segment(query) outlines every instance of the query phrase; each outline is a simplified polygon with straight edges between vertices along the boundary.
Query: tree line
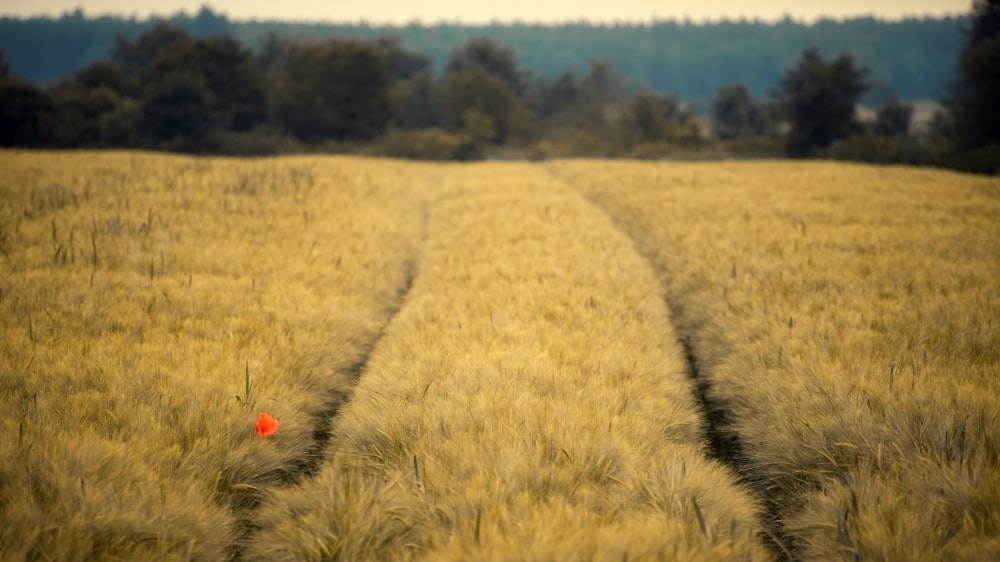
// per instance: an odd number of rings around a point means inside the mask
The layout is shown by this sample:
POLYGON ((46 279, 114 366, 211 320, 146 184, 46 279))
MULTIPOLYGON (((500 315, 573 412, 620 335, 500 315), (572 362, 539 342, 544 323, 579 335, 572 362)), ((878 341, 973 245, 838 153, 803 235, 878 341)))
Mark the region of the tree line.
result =
POLYGON ((415 158, 468 159, 490 156, 608 155, 655 156, 719 154, 813 156, 941 165, 996 173, 1000 129, 997 125, 999 40, 997 0, 975 2, 946 103, 921 136, 910 132, 913 107, 889 95, 871 123, 860 123, 856 109, 860 99, 872 89, 871 72, 846 51, 827 58, 817 46, 805 49, 780 77, 767 97, 754 96, 747 84, 731 83, 716 89, 705 121, 675 94, 632 87, 608 59, 591 59, 585 71, 539 75, 521 66, 514 49, 482 36, 455 46, 439 75, 430 56, 404 47, 398 39, 306 39, 270 34, 255 53, 228 35, 200 37, 163 21, 135 38, 118 37, 109 57, 93 62, 45 89, 17 76, 0 57, 0 144, 7 146, 56 147, 133 147, 201 153, 264 154, 313 150, 360 151, 415 158))
MULTIPOLYGON (((905 100, 936 99, 944 96, 962 40, 961 28, 967 21, 966 17, 912 18, 899 21, 885 21, 867 17, 806 23, 786 19, 772 23, 744 19, 703 22, 660 20, 637 23, 592 24, 585 22, 544 25, 521 23, 466 25, 443 22, 427 25, 416 23, 401 26, 270 21, 234 21, 204 6, 192 16, 181 12, 163 20, 198 37, 229 35, 258 53, 271 31, 284 36, 324 40, 334 37, 373 41, 381 37, 397 37, 407 48, 429 56, 438 75, 447 65, 454 46, 484 36, 516 50, 520 66, 538 75, 555 76, 568 69, 585 74, 591 58, 604 58, 624 76, 629 90, 645 87, 655 91, 669 91, 697 107, 698 113, 706 113, 717 88, 728 83, 742 83, 756 96, 764 96, 802 50, 814 45, 826 53, 852 52, 859 63, 871 69, 872 88, 865 101, 869 105, 880 104, 893 93, 905 100)), ((56 18, 0 19, 0 45, 20 75, 38 84, 53 82, 109 55, 117 35, 133 39, 153 28, 156 21, 104 16, 89 18, 79 9, 56 18)))

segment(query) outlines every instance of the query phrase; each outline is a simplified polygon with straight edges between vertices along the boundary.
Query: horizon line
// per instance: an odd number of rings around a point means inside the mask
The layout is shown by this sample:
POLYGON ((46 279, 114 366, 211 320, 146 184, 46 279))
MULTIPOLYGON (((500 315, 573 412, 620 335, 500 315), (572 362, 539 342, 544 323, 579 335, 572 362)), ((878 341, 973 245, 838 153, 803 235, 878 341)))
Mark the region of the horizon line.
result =
MULTIPOLYGON (((440 26, 471 27, 509 26, 552 27, 587 25, 593 27, 634 26, 645 26, 663 23, 677 23, 694 26, 733 23, 778 24, 788 22, 811 26, 823 22, 845 23, 850 21, 871 19, 888 23, 933 19, 949 19, 967 17, 967 13, 962 12, 907 14, 896 16, 882 16, 869 13, 861 13, 841 16, 823 15, 812 17, 796 16, 788 12, 779 17, 744 14, 700 17, 651 15, 646 18, 603 20, 593 20, 586 18, 547 19, 499 18, 465 20, 442 17, 438 19, 412 18, 405 21, 376 20, 365 18, 349 20, 338 20, 319 17, 303 19, 274 16, 233 16, 209 8, 209 13, 233 23, 262 23, 324 25, 381 28, 436 27, 440 26)), ((81 7, 65 10, 58 14, 50 12, 38 12, 27 15, 0 13, 0 19, 32 20, 37 19, 56 20, 75 16, 78 12, 87 19, 114 18, 142 22, 183 18, 194 19, 202 10, 193 13, 183 8, 171 13, 151 12, 141 15, 134 11, 130 13, 107 11, 95 13, 89 13, 81 7)))

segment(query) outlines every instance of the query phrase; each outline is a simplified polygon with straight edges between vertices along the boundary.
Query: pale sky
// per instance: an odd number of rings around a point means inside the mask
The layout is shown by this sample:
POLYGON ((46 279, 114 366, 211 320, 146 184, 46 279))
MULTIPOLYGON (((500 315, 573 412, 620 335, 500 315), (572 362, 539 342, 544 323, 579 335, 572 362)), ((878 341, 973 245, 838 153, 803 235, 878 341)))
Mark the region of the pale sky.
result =
POLYGON ((886 19, 928 15, 935 16, 965 14, 971 10, 971 0, 839 0, 835 1, 747 0, 574 0, 569 2, 533 0, 496 0, 489 2, 475 2, 471 0, 430 0, 426 1, 388 0, 290 1, 242 0, 157 0, 138 3, 127 0, 0 0, 0 15, 22 17, 37 15, 57 16, 81 6, 87 16, 110 14, 145 18, 151 15, 172 15, 182 10, 194 15, 203 4, 233 20, 264 19, 341 22, 403 25, 412 21, 431 24, 443 21, 475 24, 492 22, 558 23, 583 20, 591 22, 645 22, 655 19, 690 19, 694 21, 746 18, 770 21, 789 15, 795 20, 811 22, 821 17, 839 18, 870 15, 886 19))

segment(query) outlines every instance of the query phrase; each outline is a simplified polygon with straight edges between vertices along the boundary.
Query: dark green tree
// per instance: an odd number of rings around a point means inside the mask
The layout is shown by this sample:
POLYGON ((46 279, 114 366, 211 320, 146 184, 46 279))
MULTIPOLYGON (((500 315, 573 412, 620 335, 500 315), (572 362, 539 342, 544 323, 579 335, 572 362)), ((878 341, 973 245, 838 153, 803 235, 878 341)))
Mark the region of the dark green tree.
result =
POLYGON ((446 74, 466 72, 478 69, 506 83, 513 92, 520 96, 524 78, 518 68, 517 57, 513 49, 499 44, 488 38, 483 37, 470 40, 453 50, 446 68, 446 74))
POLYGON ((698 129, 691 112, 685 108, 674 95, 658 95, 648 91, 641 91, 633 97, 631 104, 632 113, 639 136, 640 142, 654 142, 663 141, 686 142, 696 139, 698 135, 698 129))
POLYGON ((711 118, 713 132, 720 139, 731 139, 743 136, 755 136, 767 134, 769 129, 766 109, 762 103, 753 99, 747 87, 743 84, 731 84, 719 88, 712 102, 711 118))
POLYGON ((100 122, 101 116, 114 110, 118 97, 113 91, 103 86, 98 86, 92 89, 83 88, 79 84, 66 79, 50 92, 51 97, 57 108, 57 117, 53 129, 54 142, 57 146, 78 147, 101 147, 104 143, 100 122))
POLYGON ((950 87, 950 98, 944 102, 951 115, 957 142, 965 148, 979 148, 1000 141, 1000 61, 1000 0, 976 0, 973 4, 970 25, 966 32, 966 43, 958 58, 958 78, 950 87))
POLYGON ((817 48, 813 47, 803 51, 795 66, 787 71, 780 81, 780 88, 773 94, 790 121, 791 127, 786 146, 787 155, 794 157, 803 157, 838 140, 846 137, 859 129, 855 114, 856 104, 869 87, 866 78, 868 70, 857 66, 852 55, 841 53, 829 61, 824 60, 817 48))
POLYGON ((374 43, 385 59, 391 84, 390 89, 394 126, 411 129, 432 127, 440 125, 439 91, 435 83, 431 59, 425 55, 406 49, 397 38, 380 38, 374 43))
POLYGON ((204 39, 191 38, 166 44, 149 67, 141 73, 141 81, 144 91, 148 92, 172 76, 182 75, 189 84, 200 88, 210 110, 208 126, 212 130, 246 131, 265 120, 267 115, 267 104, 263 73, 257 66, 252 53, 231 38, 221 37, 213 37, 204 39))
POLYGON ((417 129, 441 126, 441 109, 440 90, 434 79, 432 69, 426 68, 406 78, 394 81, 391 87, 391 98, 393 109, 393 122, 395 126, 408 129, 417 129))
POLYGON ((204 138, 210 130, 211 110, 211 103, 202 82, 199 77, 180 73, 171 73, 149 86, 147 95, 142 105, 140 128, 155 145, 166 148, 189 151, 199 149, 204 138))
POLYGON ((75 80, 83 89, 90 90, 103 87, 120 94, 126 93, 128 88, 124 72, 121 67, 107 60, 100 60, 92 63, 83 68, 75 74, 75 80))
POLYGON ((375 45, 382 53, 386 61, 387 69, 391 78, 395 80, 407 79, 423 71, 431 69, 432 61, 428 56, 405 48, 397 37, 387 38, 383 37, 376 41, 375 45))
POLYGON ((60 147, 82 147, 127 146, 131 135, 122 133, 136 128, 134 101, 127 94, 128 87, 121 68, 107 61, 97 61, 88 65, 73 75, 48 88, 46 93, 52 104, 52 112, 48 121, 47 143, 60 147))
POLYGON ((311 142, 329 139, 348 140, 353 139, 364 140, 376 137, 384 131, 392 116, 389 75, 384 55, 376 46, 355 41, 329 40, 324 43, 301 43, 287 48, 285 58, 274 84, 273 92, 276 118, 283 128, 300 139, 311 142))
POLYGON ((53 125, 56 120, 57 109, 47 94, 29 82, 11 75, 11 69, 3 50, 0 50, 0 146, 23 146, 30 147, 41 146, 51 142, 53 125))
POLYGON ((56 120, 57 109, 47 94, 26 80, 8 75, 0 76, 0 146, 16 146, 33 147, 44 146, 52 141, 52 128, 56 120))
POLYGON ((632 102, 632 110, 640 136, 640 140, 644 142, 661 141, 668 139, 671 124, 663 113, 662 103, 655 94, 647 91, 641 91, 634 96, 632 102))
POLYGON ((485 38, 478 38, 466 42, 452 52, 441 86, 442 113, 446 126, 454 130, 463 130, 481 142, 502 143, 526 138, 529 134, 529 113, 520 95, 524 82, 513 50, 485 38))
MULTIPOLYGON (((248 131, 267 119, 267 101, 264 76, 251 52, 230 37, 213 37, 199 39, 161 23, 132 42, 120 42, 114 57, 125 76, 132 76, 131 87, 140 103, 140 134, 150 146, 192 151, 207 149, 210 137, 216 138, 215 133, 248 131)), ((84 77, 88 82, 112 79, 110 71, 98 68, 84 77)))
POLYGON ((120 35, 116 37, 114 46, 111 52, 111 62, 122 68, 127 78, 131 78, 149 69, 161 54, 173 46, 182 43, 190 43, 194 39, 188 33, 160 20, 154 27, 132 40, 120 35))
POLYGON ((909 133, 913 111, 913 106, 899 101, 897 97, 893 95, 878 109, 876 117, 875 132, 883 136, 891 138, 901 138, 906 137, 909 133))
MULTIPOLYGON (((178 59, 173 61, 163 60, 163 65, 173 70, 175 64, 188 65, 188 68, 200 74, 207 92, 212 115, 211 124, 213 128, 240 132, 249 130, 267 119, 267 101, 263 74, 257 66, 252 53, 233 39, 226 37, 212 37, 193 42, 187 51, 179 54, 178 59)), ((161 65, 159 60, 153 67, 153 72, 157 72, 161 65)))
POLYGON ((966 36, 967 46, 978 46, 996 37, 1000 31, 1000 3, 996 0, 975 0, 973 3, 970 24, 965 32, 966 36))
POLYGON ((451 70, 445 76, 442 87, 442 102, 446 125, 455 130, 465 130, 481 141, 499 143, 526 137, 529 118, 524 105, 508 83, 478 67, 461 70, 451 70))
POLYGON ((566 71, 553 78, 541 77, 533 82, 528 102, 529 107, 534 111, 539 118, 548 119, 559 114, 568 108, 571 108, 578 103, 580 94, 577 78, 572 72, 566 71))
POLYGON ((543 135, 552 137, 576 153, 613 153, 634 141, 637 134, 633 109, 626 96, 626 89, 624 76, 612 68, 610 61, 602 58, 590 59, 587 72, 578 78, 572 71, 566 71, 553 78, 541 77, 531 83, 528 100, 538 119, 538 124, 543 135))

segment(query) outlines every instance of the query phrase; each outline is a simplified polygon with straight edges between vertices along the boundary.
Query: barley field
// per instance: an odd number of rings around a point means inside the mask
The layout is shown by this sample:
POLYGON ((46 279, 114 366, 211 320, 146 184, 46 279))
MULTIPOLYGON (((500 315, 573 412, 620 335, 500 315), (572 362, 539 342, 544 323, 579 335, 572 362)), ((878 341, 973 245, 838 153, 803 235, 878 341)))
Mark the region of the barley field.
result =
POLYGON ((140 153, 0 151, 0 458, 0 560, 981 560, 1000 557, 1000 180, 938 171, 811 162, 725 162, 703 163, 580 161, 432 164, 349 157, 199 158, 140 153), (277 429, 254 431, 260 412, 273 417, 277 429))

